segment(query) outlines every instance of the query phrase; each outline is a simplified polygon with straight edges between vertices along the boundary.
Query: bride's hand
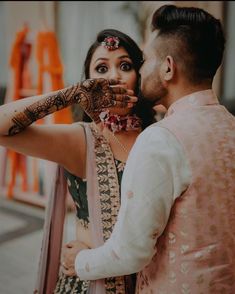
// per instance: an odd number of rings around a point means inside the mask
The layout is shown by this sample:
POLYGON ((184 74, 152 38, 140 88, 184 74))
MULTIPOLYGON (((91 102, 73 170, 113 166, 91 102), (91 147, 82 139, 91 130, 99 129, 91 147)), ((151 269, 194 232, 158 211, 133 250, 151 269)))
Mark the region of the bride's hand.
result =
POLYGON ((120 81, 113 80, 99 79, 87 79, 80 84, 80 90, 78 94, 77 94, 75 98, 87 114, 96 122, 100 121, 99 115, 102 110, 103 109, 111 107, 119 107, 121 108, 132 107, 135 102, 137 101, 137 97, 134 96, 134 91, 132 90, 126 89, 125 85, 120 84, 120 81))
POLYGON ((76 275, 75 268, 75 259, 77 255, 80 251, 84 249, 88 249, 89 247, 85 244, 77 240, 73 240, 75 241, 71 241, 63 246, 62 251, 62 259, 61 263, 62 267, 62 272, 67 275, 69 276, 73 276, 76 275))

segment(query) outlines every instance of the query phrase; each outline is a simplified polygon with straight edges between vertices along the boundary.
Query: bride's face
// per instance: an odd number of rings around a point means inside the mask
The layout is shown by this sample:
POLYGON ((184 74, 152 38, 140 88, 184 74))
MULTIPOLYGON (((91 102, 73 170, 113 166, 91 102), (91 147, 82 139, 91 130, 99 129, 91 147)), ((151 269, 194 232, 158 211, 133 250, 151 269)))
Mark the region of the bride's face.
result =
MULTIPOLYGON (((137 75, 132 62, 126 50, 122 47, 115 50, 111 51, 100 45, 95 51, 92 57, 90 65, 90 78, 98 78, 113 79, 118 80, 124 83, 125 87, 132 90, 135 90, 137 81, 137 75)), ((113 107, 108 109, 113 113, 123 115, 130 113, 131 109, 129 108, 123 108, 113 107)))

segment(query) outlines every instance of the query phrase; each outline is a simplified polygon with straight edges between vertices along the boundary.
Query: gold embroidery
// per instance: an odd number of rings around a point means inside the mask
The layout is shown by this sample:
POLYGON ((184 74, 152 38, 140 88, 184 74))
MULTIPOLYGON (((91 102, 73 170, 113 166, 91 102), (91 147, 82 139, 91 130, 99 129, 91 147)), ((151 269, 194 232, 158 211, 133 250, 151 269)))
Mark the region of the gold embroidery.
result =
POLYGON ((181 289, 182 293, 183 294, 187 294, 191 293, 191 292, 189 284, 183 283, 182 286, 182 291, 181 289))
POLYGON ((169 277, 169 279, 171 283, 175 283, 176 281, 176 276, 175 272, 171 271, 173 272, 170 272, 169 277))
POLYGON ((176 242, 176 238, 174 233, 169 232, 169 243, 172 244, 176 242))
POLYGON ((175 263, 176 259, 176 255, 175 252, 171 251, 169 251, 169 260, 170 264, 175 263))
MULTIPOLYGON (((96 131, 95 127, 91 123, 90 127, 95 140, 95 147, 96 161, 98 181, 99 190, 100 194, 101 214, 101 219, 103 227, 103 236, 104 242, 110 238, 114 225, 117 221, 117 217, 120 206, 120 194, 117 173, 113 156, 112 152, 108 143, 105 138, 96 131)), ((124 277, 117 277, 113 278, 109 278, 105 279, 105 283, 106 293, 117 293, 121 294, 125 293, 125 284, 124 277)))
POLYGON ((189 263, 187 262, 183 262, 180 267, 181 268, 180 272, 181 270, 181 273, 186 274, 189 272, 189 263))
POLYGON ((189 245, 184 244, 182 245, 181 246, 181 253, 183 254, 187 252, 189 248, 189 245))

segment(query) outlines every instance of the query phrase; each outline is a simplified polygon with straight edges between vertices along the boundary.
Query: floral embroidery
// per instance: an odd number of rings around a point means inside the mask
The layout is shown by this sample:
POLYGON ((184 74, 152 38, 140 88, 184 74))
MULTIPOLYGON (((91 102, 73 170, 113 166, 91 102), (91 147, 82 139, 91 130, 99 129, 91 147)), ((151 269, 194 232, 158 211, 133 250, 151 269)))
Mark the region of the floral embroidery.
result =
POLYGON ((169 262, 172 263, 170 264, 175 263, 176 259, 176 255, 175 252, 171 251, 169 253, 169 262))
POLYGON ((180 267, 181 269, 181 273, 186 274, 189 272, 189 263, 187 262, 183 262, 180 267))
POLYGON ((182 245, 181 248, 181 252, 182 254, 186 253, 189 248, 189 245, 182 245))
POLYGON ((132 198, 134 194, 133 193, 132 191, 127 191, 127 196, 128 198, 132 198))
POLYGON ((173 272, 170 272, 169 277, 171 283, 175 283, 176 281, 176 276, 175 272, 171 271, 173 272))
POLYGON ((176 238, 174 233, 170 232, 169 233, 169 243, 172 244, 176 242, 176 238))

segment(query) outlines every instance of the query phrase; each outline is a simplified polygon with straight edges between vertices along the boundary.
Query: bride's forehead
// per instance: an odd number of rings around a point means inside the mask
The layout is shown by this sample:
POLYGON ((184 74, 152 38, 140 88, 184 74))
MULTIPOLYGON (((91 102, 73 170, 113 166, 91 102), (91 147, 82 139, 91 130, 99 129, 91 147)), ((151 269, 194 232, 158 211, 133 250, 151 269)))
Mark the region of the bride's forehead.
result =
POLYGON ((123 46, 118 48, 119 49, 109 50, 103 46, 99 46, 95 51, 93 54, 92 59, 102 58, 119 58, 123 56, 127 56, 128 57, 129 55, 123 46))

